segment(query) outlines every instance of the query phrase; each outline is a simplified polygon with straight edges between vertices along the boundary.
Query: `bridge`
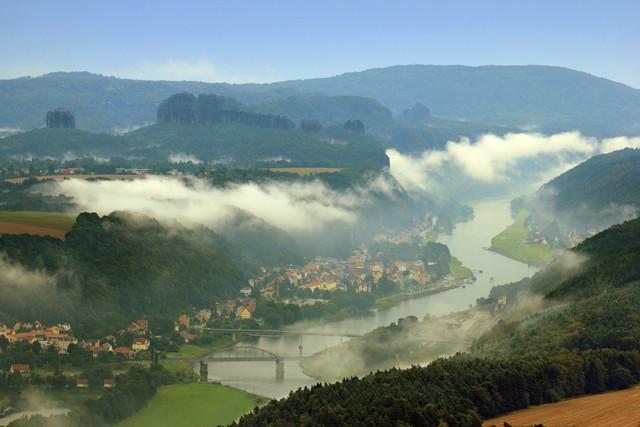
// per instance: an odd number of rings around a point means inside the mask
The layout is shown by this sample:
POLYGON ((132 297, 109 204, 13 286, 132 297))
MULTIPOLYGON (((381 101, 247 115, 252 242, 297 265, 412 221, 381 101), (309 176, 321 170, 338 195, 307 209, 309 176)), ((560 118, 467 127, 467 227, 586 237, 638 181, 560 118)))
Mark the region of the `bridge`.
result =
POLYGON ((318 332, 310 331, 288 330, 251 329, 216 328, 201 328, 204 330, 214 332, 236 334, 245 334, 261 336, 321 336, 330 337, 353 338, 364 336, 363 334, 359 334, 344 332, 318 332))
MULTIPOLYGON (((359 334, 344 332, 322 332, 290 330, 248 329, 220 328, 201 328, 207 331, 233 335, 233 342, 236 343, 236 334, 271 337, 294 336, 299 336, 299 353, 297 357, 286 355, 279 355, 267 350, 251 345, 234 345, 232 348, 235 353, 230 355, 229 349, 219 351, 208 355, 199 360, 200 364, 200 374, 202 382, 206 382, 208 377, 208 363, 223 362, 250 362, 271 361, 275 362, 276 374, 276 381, 280 382, 284 381, 284 362, 287 360, 298 360, 302 359, 303 350, 302 337, 307 336, 339 337, 342 343, 342 338, 353 338, 362 337, 364 334, 359 334)), ((416 341, 431 343, 462 344, 467 345, 471 343, 467 341, 439 339, 416 338, 416 341)))
POLYGON ((263 361, 271 361, 275 362, 275 376, 277 382, 284 382, 284 360, 299 360, 299 357, 282 356, 267 350, 255 346, 243 345, 237 345, 233 347, 235 355, 225 355, 229 350, 223 350, 209 355, 200 360, 200 376, 202 382, 208 382, 208 363, 213 362, 240 362, 263 361))

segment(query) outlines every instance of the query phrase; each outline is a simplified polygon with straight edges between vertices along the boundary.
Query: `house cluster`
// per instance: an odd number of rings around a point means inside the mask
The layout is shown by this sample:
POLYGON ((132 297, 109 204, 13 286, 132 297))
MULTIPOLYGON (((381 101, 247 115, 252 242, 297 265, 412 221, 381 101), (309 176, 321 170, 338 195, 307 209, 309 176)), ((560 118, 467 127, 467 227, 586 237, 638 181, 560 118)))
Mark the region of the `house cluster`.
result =
POLYGON ((149 321, 146 319, 140 319, 130 323, 126 328, 117 331, 117 335, 121 336, 127 333, 135 335, 130 346, 118 346, 116 337, 112 335, 104 337, 102 339, 94 341, 82 341, 79 346, 91 352, 96 359, 102 353, 107 353, 121 356, 126 359, 132 358, 138 353, 150 350, 151 342, 149 338, 151 332, 149 326, 149 321))
POLYGON ((395 244, 408 243, 421 243, 430 237, 433 232, 434 228, 437 223, 437 217, 431 216, 427 211, 423 217, 414 221, 414 226, 411 228, 398 233, 379 233, 374 237, 374 241, 383 242, 387 242, 395 244))
POLYGON ((238 319, 249 320, 253 318, 257 307, 257 303, 256 299, 249 297, 251 289, 247 288, 243 288, 241 291, 241 297, 236 299, 229 299, 223 304, 217 303, 215 307, 216 315, 220 318, 230 318, 234 317, 238 319))
POLYGON ((292 266, 270 270, 262 269, 261 274, 249 281, 250 286, 249 290, 258 292, 262 297, 282 300, 281 289, 285 283, 288 287, 301 291, 306 291, 336 292, 345 291, 351 286, 358 293, 371 292, 373 288, 384 275, 403 289, 407 289, 411 287, 424 287, 430 284, 433 276, 427 271, 423 262, 419 260, 413 261, 397 261, 386 263, 371 261, 366 254, 358 253, 344 260, 340 260, 333 258, 317 258, 302 266, 292 266))
POLYGON ((77 344, 78 340, 72 335, 71 326, 67 323, 61 323, 56 325, 48 326, 43 325, 38 319, 32 323, 28 322, 18 322, 11 327, 0 323, 0 336, 4 336, 10 345, 20 342, 25 342, 29 344, 39 343, 42 349, 52 347, 59 350, 62 353, 66 352, 70 344, 77 344))

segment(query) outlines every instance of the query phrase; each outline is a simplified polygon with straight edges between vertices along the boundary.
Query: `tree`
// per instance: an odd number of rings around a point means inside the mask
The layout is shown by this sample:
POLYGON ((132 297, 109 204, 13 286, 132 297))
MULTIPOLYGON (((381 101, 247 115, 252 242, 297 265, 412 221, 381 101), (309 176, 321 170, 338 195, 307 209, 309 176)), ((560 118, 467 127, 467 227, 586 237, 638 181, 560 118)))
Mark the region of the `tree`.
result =
POLYGON ((356 132, 364 132, 365 130, 364 124, 359 120, 357 119, 355 120, 348 120, 344 123, 343 128, 346 130, 356 132))
POLYGON ((62 128, 71 129, 75 128, 75 118, 71 111, 60 108, 54 110, 48 111, 46 115, 46 128, 62 128))

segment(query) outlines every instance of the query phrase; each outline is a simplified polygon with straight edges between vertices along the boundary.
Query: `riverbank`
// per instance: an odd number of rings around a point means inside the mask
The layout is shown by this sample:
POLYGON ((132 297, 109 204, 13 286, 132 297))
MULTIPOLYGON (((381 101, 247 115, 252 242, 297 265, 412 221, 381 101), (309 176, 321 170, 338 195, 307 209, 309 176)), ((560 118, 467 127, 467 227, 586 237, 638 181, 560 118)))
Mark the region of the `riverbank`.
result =
POLYGON ((524 224, 530 213, 524 209, 519 211, 513 223, 508 226, 501 232, 491 239, 491 245, 489 249, 500 254, 515 260, 531 265, 540 266, 547 262, 552 257, 552 250, 546 243, 536 242, 529 242, 530 237, 530 233, 524 224))
POLYGON ((451 273, 440 281, 427 288, 412 292, 400 292, 376 299, 374 303, 375 308, 380 309, 389 309, 403 301, 436 294, 442 292, 448 291, 465 285, 476 279, 472 270, 464 266, 456 257, 452 256, 449 265, 451 273))
POLYGON ((192 383, 163 386, 143 410, 117 424, 118 427, 173 427, 182 425, 193 427, 205 427, 230 424, 244 414, 250 411, 255 407, 266 403, 267 399, 230 387, 219 384, 210 384, 192 383))

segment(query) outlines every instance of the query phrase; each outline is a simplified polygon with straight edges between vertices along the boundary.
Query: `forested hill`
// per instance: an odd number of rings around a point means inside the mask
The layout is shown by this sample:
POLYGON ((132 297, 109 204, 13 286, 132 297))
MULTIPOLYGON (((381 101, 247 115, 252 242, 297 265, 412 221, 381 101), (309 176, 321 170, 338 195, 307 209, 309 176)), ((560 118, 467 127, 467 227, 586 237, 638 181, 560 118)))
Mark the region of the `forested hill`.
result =
POLYGON ((602 136, 615 136, 627 133, 640 134, 640 90, 609 80, 566 68, 545 66, 481 66, 477 67, 459 66, 407 65, 380 68, 342 74, 334 77, 291 81, 270 84, 268 88, 292 89, 309 92, 315 91, 334 95, 347 94, 374 98, 393 111, 399 113, 419 102, 429 107, 433 116, 460 119, 487 124, 535 128, 547 133, 567 130, 578 129, 589 135, 602 136))
POLYGON ((370 108, 373 101, 349 99, 336 109, 336 98, 317 99, 314 94, 364 97, 376 100, 399 117, 418 102, 428 107, 433 116, 475 122, 484 125, 533 128, 545 132, 578 129, 589 135, 608 136, 640 133, 640 91, 612 81, 565 68, 540 66, 486 66, 482 67, 407 65, 352 72, 333 77, 264 84, 211 84, 195 82, 142 81, 115 78, 86 73, 52 73, 40 77, 0 80, 0 127, 30 129, 42 126, 42 119, 47 111, 61 106, 75 112, 78 129, 107 132, 122 131, 154 121, 156 108, 163 99, 177 92, 212 93, 233 97, 250 106, 257 106, 272 114, 306 115, 307 102, 314 101, 314 109, 321 107, 326 110, 319 116, 328 119, 341 114, 338 110, 348 108, 350 112, 362 114, 362 107, 370 108))
POLYGON ((272 231, 252 226, 253 233, 238 228, 235 235, 239 244, 252 243, 254 247, 236 247, 219 235, 205 228, 185 229, 178 224, 168 227, 151 218, 140 215, 121 212, 102 217, 88 213, 81 214, 64 241, 52 238, 27 235, 0 235, 1 265, 14 273, 0 278, 3 296, 0 308, 0 321, 11 322, 21 319, 40 319, 47 322, 70 321, 79 335, 100 336, 110 333, 138 316, 166 316, 170 318, 191 307, 204 307, 237 295, 240 288, 246 285, 247 278, 261 266, 281 262, 280 255, 286 260, 301 261, 299 251, 292 242, 272 231))
POLYGON ((640 149, 629 148, 606 154, 595 156, 552 180, 544 185, 537 194, 539 198, 548 200, 554 209, 561 212, 571 211, 585 207, 592 210, 600 210, 608 208, 612 205, 623 206, 640 206, 640 149))
POLYGON ((623 350, 640 350, 640 318, 636 315, 640 300, 640 218, 612 227, 585 241, 571 251, 561 255, 533 277, 515 285, 495 289, 492 293, 494 298, 499 294, 505 294, 515 307, 519 305, 526 306, 531 303, 539 308, 542 297, 544 312, 526 314, 523 319, 503 322, 490 333, 476 343, 476 352, 485 355, 548 354, 568 350, 584 350, 596 348, 613 348, 623 350))
POLYGON ((285 399, 272 402, 241 419, 238 424, 245 427, 276 425, 346 425, 481 426, 483 419, 519 409, 581 395, 625 388, 640 382, 640 317, 636 314, 640 300, 640 218, 614 227, 587 240, 571 253, 559 255, 551 265, 530 279, 493 289, 491 299, 506 295, 509 302, 498 325, 474 344, 471 352, 436 361, 425 367, 415 367, 405 370, 394 369, 327 385, 319 385, 299 390, 285 399))

